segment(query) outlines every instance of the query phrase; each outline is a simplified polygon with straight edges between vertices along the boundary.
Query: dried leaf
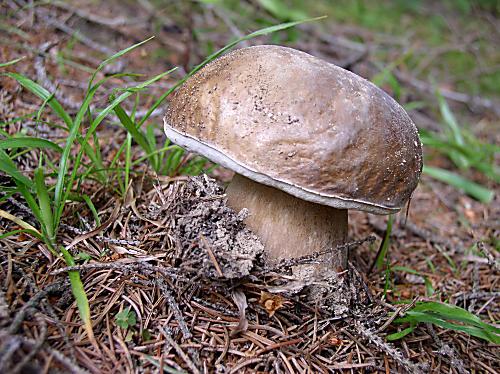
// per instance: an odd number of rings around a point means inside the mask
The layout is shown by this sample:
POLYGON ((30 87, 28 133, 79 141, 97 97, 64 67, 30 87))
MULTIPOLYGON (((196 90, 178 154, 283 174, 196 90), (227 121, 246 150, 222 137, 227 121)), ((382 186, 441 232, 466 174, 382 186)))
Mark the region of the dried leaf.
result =
POLYGON ((334 346, 339 346, 343 344, 344 342, 343 340, 335 336, 328 338, 328 343, 334 346))
POLYGON ((259 302, 259 304, 263 306, 269 314, 269 317, 272 317, 277 310, 283 307, 285 303, 287 303, 286 299, 284 298, 280 295, 276 295, 269 293, 265 291, 261 291, 261 296, 259 302))
POLYGON ((246 318, 246 309, 248 305, 246 297, 244 293, 240 290, 233 290, 232 295, 233 300, 238 308, 239 312, 239 322, 237 326, 232 330, 230 335, 233 336, 237 335, 238 333, 246 331, 248 327, 248 321, 246 318))

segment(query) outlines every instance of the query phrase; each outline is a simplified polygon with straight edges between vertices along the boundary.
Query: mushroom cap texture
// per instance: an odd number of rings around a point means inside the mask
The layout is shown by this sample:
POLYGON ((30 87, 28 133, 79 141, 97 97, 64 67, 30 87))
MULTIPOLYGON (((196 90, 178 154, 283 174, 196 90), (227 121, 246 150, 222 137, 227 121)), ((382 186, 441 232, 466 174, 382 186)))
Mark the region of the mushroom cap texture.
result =
POLYGON ((210 63, 190 78, 171 98, 164 121, 166 134, 173 142, 256 181, 282 190, 302 199, 342 209, 357 209, 380 214, 387 214, 401 209, 417 185, 422 168, 422 149, 416 127, 403 108, 386 93, 362 77, 303 52, 282 46, 263 45, 236 50, 210 63))

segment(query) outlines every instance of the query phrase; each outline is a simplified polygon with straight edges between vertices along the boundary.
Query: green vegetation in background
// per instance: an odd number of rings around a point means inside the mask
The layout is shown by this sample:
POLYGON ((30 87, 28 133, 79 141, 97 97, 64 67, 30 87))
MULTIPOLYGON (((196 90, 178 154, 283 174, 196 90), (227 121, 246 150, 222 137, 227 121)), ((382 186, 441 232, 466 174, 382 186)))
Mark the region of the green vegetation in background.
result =
MULTIPOLYGON (((399 40, 402 46, 415 46, 419 49, 406 64, 410 72, 416 68, 419 72, 418 77, 426 80, 426 76, 433 75, 443 77, 455 86, 456 91, 463 91, 470 94, 488 96, 500 95, 500 71, 496 67, 500 58, 500 49, 484 40, 494 31, 489 23, 474 14, 474 10, 478 9, 484 12, 499 13, 500 3, 491 0, 450 0, 439 2, 428 2, 421 0, 387 0, 381 1, 359 0, 322 0, 305 2, 301 0, 257 0, 253 2, 244 2, 237 0, 204 0, 199 2, 203 4, 223 8, 236 25, 242 30, 258 26, 262 27, 273 24, 276 20, 283 21, 291 21, 315 15, 326 15, 330 23, 358 27, 363 31, 371 31, 370 40, 365 40, 366 33, 351 32, 351 37, 360 42, 379 46, 374 52, 381 62, 390 63, 391 56, 388 50, 391 40, 399 40), (468 46, 455 41, 456 30, 450 28, 449 20, 444 17, 449 14, 453 15, 453 22, 457 23, 464 36, 469 35, 477 35, 468 46), (435 49, 439 50, 444 47, 444 51, 433 55, 435 49), (478 69, 477 59, 481 59, 482 68, 478 69), (419 65, 426 61, 425 66, 419 65)), ((276 34, 272 42, 278 44, 293 42, 301 39, 301 30, 291 29, 289 34, 276 34)))
MULTIPOLYGON (((459 124, 442 94, 436 89, 436 96, 443 129, 440 133, 420 129, 420 137, 424 145, 449 159, 460 172, 465 173, 471 168, 482 174, 487 178, 496 183, 500 183, 500 171, 495 163, 496 155, 500 153, 500 147, 480 141, 469 131, 459 124)), ((423 173, 450 185, 462 191, 481 202, 490 203, 494 197, 493 191, 482 185, 469 180, 463 176, 451 171, 425 165, 423 173)), ((396 100, 400 98, 404 89, 392 72, 396 67, 411 58, 412 54, 411 50, 385 67, 380 67, 380 72, 371 77, 371 81, 380 87, 389 86, 396 100)), ((419 102, 412 102, 404 105, 406 110, 414 109, 427 104, 419 102)))
MULTIPOLYGON (((500 170, 496 164, 496 157, 500 152, 500 147, 495 145, 482 142, 478 139, 470 132, 460 126, 445 100, 439 91, 435 91, 442 120, 443 127, 443 133, 438 133, 421 130, 420 135, 423 144, 430 148, 447 157, 462 173, 472 169, 480 173, 495 183, 500 183, 500 170)), ((462 176, 448 170, 428 166, 424 166, 424 173, 434 178, 451 185, 463 191, 478 200, 484 203, 490 203, 494 197, 494 192, 484 186, 469 180, 462 176)))

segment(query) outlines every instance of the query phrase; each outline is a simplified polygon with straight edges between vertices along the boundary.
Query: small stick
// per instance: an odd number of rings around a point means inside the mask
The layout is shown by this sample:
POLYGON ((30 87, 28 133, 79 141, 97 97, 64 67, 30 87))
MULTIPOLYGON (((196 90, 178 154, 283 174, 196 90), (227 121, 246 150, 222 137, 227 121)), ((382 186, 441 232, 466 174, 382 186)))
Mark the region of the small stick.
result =
POLYGON ((480 251, 482 253, 485 255, 488 261, 489 266, 493 267, 495 270, 500 271, 500 261, 497 260, 491 252, 485 245, 483 242, 479 241, 477 244, 477 247, 480 251))
POLYGON ((200 370, 197 368, 193 362, 172 337, 169 331, 165 328, 160 328, 162 332, 170 346, 174 348, 174 349, 177 353, 183 360, 189 368, 193 374, 201 374, 200 370))
POLYGON ((304 264, 315 263, 313 262, 318 261, 318 258, 324 255, 332 253, 340 249, 346 249, 350 250, 358 247, 366 242, 371 242, 375 241, 376 237, 369 235, 363 239, 355 241, 327 249, 322 251, 314 252, 314 253, 296 258, 288 259, 281 260, 277 265, 267 270, 272 271, 288 267, 304 264))
POLYGON ((240 370, 246 366, 261 362, 262 361, 265 359, 261 358, 252 358, 250 359, 244 360, 240 363, 236 365, 230 370, 229 374, 233 374, 236 373, 241 372, 240 370))
POLYGON ((302 338, 297 338, 291 340, 275 343, 268 346, 255 352, 255 356, 258 356, 266 352, 283 347, 298 344, 304 341, 303 340, 302 338))
POLYGON ((218 263, 216 258, 207 241, 203 235, 200 235, 200 239, 208 253, 208 255, 214 266, 219 276, 222 277, 224 276, 218 263))
POLYGON ((392 344, 385 342, 381 337, 377 335, 371 330, 366 328, 361 322, 357 321, 354 323, 354 327, 357 333, 368 340, 369 342, 373 344, 379 349, 391 357, 397 362, 407 371, 410 373, 419 373, 424 369, 419 366, 414 364, 408 359, 403 356, 399 350, 395 348, 392 344))
POLYGON ((169 306, 173 313, 178 323, 184 339, 188 340, 188 339, 192 338, 192 334, 189 329, 185 321, 182 313, 180 310, 179 306, 167 286, 162 279, 157 279, 155 282, 165 296, 169 306))

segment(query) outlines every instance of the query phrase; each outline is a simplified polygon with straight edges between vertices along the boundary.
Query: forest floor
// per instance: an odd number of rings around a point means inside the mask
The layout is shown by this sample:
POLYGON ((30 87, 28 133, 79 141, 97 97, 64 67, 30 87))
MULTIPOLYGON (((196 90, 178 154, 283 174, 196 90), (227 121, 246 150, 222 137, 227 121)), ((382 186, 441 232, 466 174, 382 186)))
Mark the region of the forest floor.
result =
POLYGON ((342 0, 336 8, 322 1, 308 9, 283 6, 283 1, 215 2, 83 1, 75 2, 7 0, 0 4, 0 64, 20 58, 17 62, 0 67, 0 237, 0 373, 55 372, 277 373, 348 372, 440 372, 444 373, 499 372, 500 268, 500 175, 497 167, 500 157, 500 23, 497 12, 472 5, 463 9, 412 1, 416 8, 404 8, 400 1, 355 7, 342 0), (233 174, 166 142, 160 122, 167 102, 155 107, 154 102, 203 59, 236 38, 263 27, 324 14, 329 18, 241 42, 238 47, 266 43, 293 46, 350 70, 375 82, 403 104, 419 129, 423 141, 426 169, 407 209, 396 215, 391 228, 387 217, 358 212, 349 212, 349 268, 331 284, 324 283, 324 296, 311 303, 307 283, 290 288, 290 263, 270 267, 262 261, 260 242, 243 225, 243 217, 226 206, 223 186, 233 174), (63 148, 80 113, 92 74, 104 59, 153 35, 153 39, 113 61, 96 74, 96 81, 104 79, 83 116, 81 128, 66 158, 65 181, 74 172, 59 219, 55 220, 55 248, 67 248, 74 263, 65 261, 40 233, 43 227, 19 188, 24 179, 9 168, 8 157, 22 174, 33 181, 34 195, 44 215, 44 185, 51 205, 56 194, 62 153, 53 145, 13 146, 13 139, 44 139, 63 148), (97 122, 111 98, 126 93, 133 95, 121 105, 135 124, 146 118, 142 128, 147 145, 136 144, 118 111, 111 111, 97 122), (76 269, 80 274, 90 310, 91 331, 83 322, 74 294, 76 269), (139 90, 129 88, 175 67, 175 71, 139 90), (339 288, 349 295, 344 308, 333 302, 339 288), (38 91, 21 77, 28 77, 49 92, 38 91), (87 148, 78 146, 88 132, 87 148), (74 122, 65 122, 65 112, 74 122))

